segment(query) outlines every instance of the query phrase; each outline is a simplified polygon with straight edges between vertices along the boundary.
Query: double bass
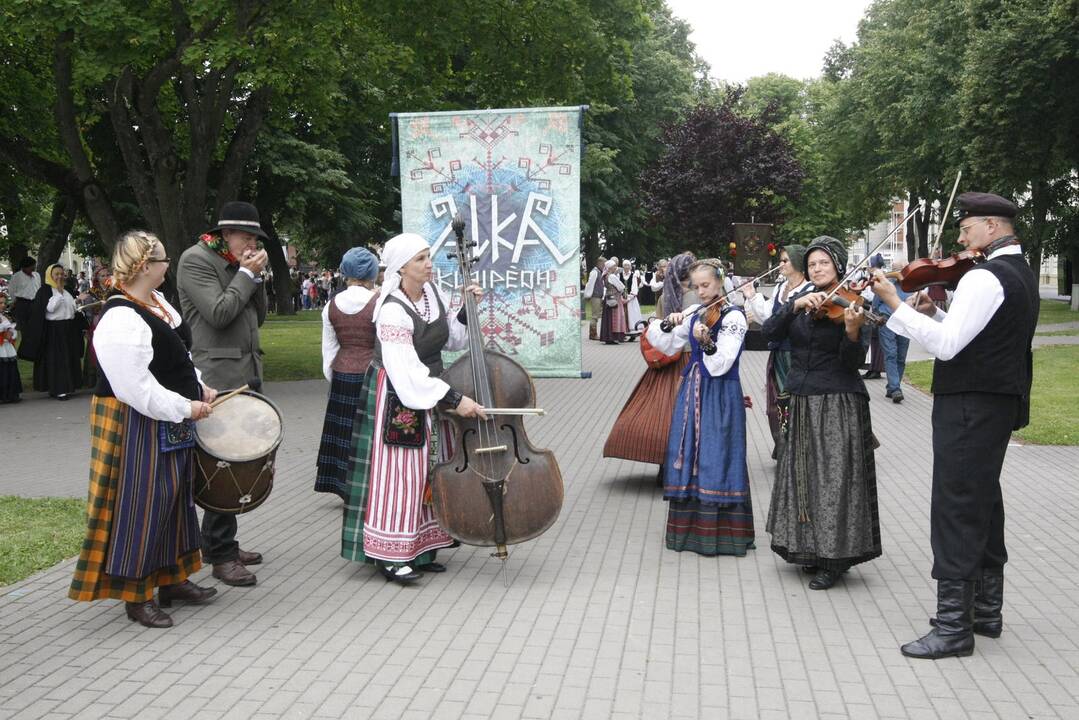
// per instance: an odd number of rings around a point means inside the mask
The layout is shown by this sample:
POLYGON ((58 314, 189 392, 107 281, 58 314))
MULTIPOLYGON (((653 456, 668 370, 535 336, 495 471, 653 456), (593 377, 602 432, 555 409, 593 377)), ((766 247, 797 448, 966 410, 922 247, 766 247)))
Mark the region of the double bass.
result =
MULTIPOLYGON (((561 473, 553 452, 533 446, 526 434, 522 416, 544 414, 535 405, 535 389, 531 376, 518 362, 503 354, 486 348, 475 296, 464 291, 463 302, 467 317, 468 350, 441 375, 443 380, 484 407, 487 420, 446 414, 453 426, 452 457, 434 467, 430 477, 434 513, 443 529, 453 538, 465 544, 495 548, 494 556, 505 561, 508 546, 538 537, 554 523, 560 513, 564 493, 561 473)), ((472 272, 474 242, 464 241, 464 220, 458 215, 452 225, 457 241, 456 258, 462 282, 467 285, 472 272)))

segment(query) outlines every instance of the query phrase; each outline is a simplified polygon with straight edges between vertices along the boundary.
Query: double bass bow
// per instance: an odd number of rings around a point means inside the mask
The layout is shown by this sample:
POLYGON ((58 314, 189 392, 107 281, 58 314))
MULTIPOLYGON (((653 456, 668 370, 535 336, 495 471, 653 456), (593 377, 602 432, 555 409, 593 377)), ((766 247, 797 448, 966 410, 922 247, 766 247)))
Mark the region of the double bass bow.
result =
MULTIPOLYGON (((554 452, 534 447, 526 435, 522 415, 544 413, 535 406, 535 389, 531 376, 519 363, 502 353, 486 348, 475 296, 468 292, 462 293, 467 318, 468 350, 445 371, 441 378, 458 391, 475 399, 484 409, 487 419, 444 415, 453 424, 452 457, 434 467, 430 477, 434 512, 442 528, 453 538, 465 544, 495 548, 493 556, 506 561, 508 545, 527 541, 545 532, 558 518, 563 499, 563 482, 554 452)), ((464 241, 465 220, 459 214, 453 221, 457 247, 454 255, 464 284, 471 275, 474 242, 464 241)))

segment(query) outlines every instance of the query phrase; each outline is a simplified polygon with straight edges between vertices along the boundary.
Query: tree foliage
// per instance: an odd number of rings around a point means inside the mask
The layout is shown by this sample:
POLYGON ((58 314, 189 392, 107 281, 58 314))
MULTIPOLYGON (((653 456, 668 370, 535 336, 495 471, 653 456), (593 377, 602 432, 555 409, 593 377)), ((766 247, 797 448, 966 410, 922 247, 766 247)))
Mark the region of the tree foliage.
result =
POLYGON ((730 241, 731 223, 752 221, 778 223, 782 221, 785 203, 798 199, 803 184, 804 172, 789 141, 773 129, 777 120, 770 105, 760 116, 748 116, 739 112, 738 105, 745 91, 740 88, 731 88, 718 105, 698 105, 682 120, 668 125, 662 136, 662 154, 641 180, 645 206, 664 232, 677 239, 678 247, 709 255, 719 255, 721 246, 730 241))

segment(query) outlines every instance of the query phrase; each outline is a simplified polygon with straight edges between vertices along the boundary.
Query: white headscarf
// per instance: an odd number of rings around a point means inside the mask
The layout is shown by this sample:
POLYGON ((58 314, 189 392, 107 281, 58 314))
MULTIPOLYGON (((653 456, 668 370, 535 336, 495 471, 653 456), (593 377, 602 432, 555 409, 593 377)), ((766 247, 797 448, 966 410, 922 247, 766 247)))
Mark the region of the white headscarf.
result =
POLYGON ((401 286, 400 269, 419 253, 429 248, 429 244, 422 236, 412 233, 402 233, 389 240, 384 246, 381 256, 381 263, 385 268, 384 280, 376 304, 373 315, 376 320, 386 298, 401 286))
POLYGON ((610 270, 614 268, 615 268, 616 264, 615 260, 613 259, 606 261, 605 268, 605 269, 609 271, 610 270))

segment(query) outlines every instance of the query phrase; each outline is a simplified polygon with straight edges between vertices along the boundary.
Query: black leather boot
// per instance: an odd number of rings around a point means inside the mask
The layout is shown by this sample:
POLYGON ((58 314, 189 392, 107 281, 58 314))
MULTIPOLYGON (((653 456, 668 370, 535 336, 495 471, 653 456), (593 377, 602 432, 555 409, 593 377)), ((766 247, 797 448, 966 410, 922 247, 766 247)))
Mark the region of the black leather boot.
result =
POLYGON ((975 595, 973 632, 977 634, 992 638, 999 638, 1002 633, 1003 577, 1003 568, 983 571, 980 582, 975 595))
MULTIPOLYGON (((999 638, 1002 632, 1003 578, 1003 569, 985 570, 975 586, 975 598, 972 610, 973 614, 973 633, 992 638, 999 638)), ((932 627, 937 627, 937 618, 931 618, 930 623, 932 627)))
POLYGON ((926 636, 901 646, 901 652, 908 657, 924 659, 937 659, 947 657, 960 657, 972 655, 974 647, 974 638, 972 630, 972 609, 974 602, 974 582, 966 580, 938 580, 938 607, 935 627, 926 636))

